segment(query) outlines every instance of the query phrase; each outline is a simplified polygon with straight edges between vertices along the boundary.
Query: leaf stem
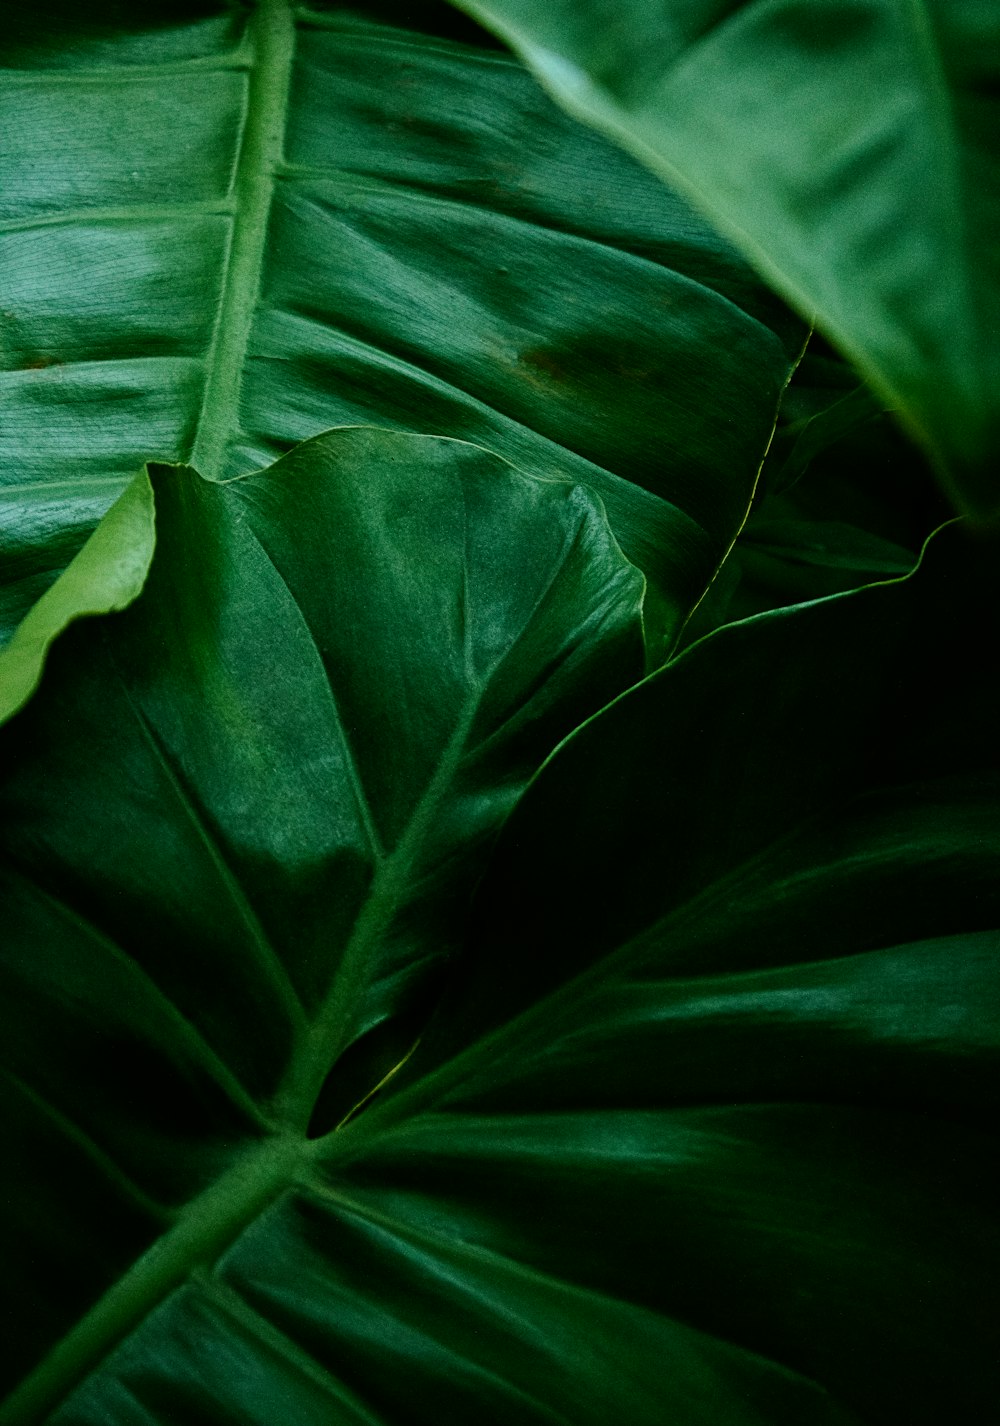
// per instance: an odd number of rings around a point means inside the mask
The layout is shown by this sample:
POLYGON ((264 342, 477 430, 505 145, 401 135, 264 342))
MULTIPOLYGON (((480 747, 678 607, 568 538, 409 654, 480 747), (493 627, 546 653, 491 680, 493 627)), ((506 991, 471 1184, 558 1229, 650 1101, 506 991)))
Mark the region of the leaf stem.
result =
POLYGON ((393 923, 423 850, 423 844, 439 813, 441 799, 454 777, 466 750, 466 744, 478 707, 478 696, 470 697, 443 753, 439 763, 396 847, 378 868, 368 897, 360 912, 333 981, 276 1096, 271 1113, 291 1132, 305 1132, 327 1077, 350 1042, 370 962, 371 951, 393 923))
POLYGON ((294 15, 287 0, 260 0, 247 29, 251 52, 246 114, 235 179, 236 206, 217 321, 208 357, 203 402, 190 460, 203 476, 221 479, 227 446, 239 423, 239 400, 248 341, 259 294, 276 170, 281 163, 295 38, 294 15))
POLYGON ((33 1426, 47 1415, 114 1347, 202 1263, 213 1263, 246 1226, 272 1203, 295 1179, 300 1165, 308 1159, 308 1145, 298 1137, 274 1136, 241 1153, 227 1172, 180 1213, 173 1227, 160 1238, 121 1277, 0 1406, 0 1426, 33 1426))

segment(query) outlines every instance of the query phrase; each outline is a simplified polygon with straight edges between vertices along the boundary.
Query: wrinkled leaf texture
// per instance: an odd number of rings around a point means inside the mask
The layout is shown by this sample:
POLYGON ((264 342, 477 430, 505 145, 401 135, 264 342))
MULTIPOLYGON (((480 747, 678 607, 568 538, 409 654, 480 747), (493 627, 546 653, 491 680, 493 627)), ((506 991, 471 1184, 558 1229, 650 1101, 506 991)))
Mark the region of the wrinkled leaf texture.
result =
POLYGON ((546 715, 612 647, 636 660, 635 587, 588 496, 526 478, 498 486, 479 452, 438 441, 437 474, 465 491, 470 534, 456 530, 453 499, 414 511, 398 539, 441 542, 436 563, 377 561, 383 577, 356 586, 335 559, 315 578, 319 520, 282 524, 304 484, 349 521, 379 520, 414 484, 388 461, 378 483, 319 479, 301 463, 334 461, 339 441, 414 442, 416 438, 339 433, 313 443, 271 472, 215 488, 186 473, 153 473, 162 530, 148 587, 128 612, 79 625, 58 643, 44 688, 4 732, 5 1084, 23 1146, 10 1161, 5 1336, 17 1365, 52 1349, 0 1418, 59 1426, 395 1423, 815 1423, 982 1422, 996 1399, 996 1162, 998 781, 994 703, 950 636, 959 612, 979 608, 983 639, 997 639, 995 581, 960 531, 944 531, 912 578, 738 624, 716 633, 585 724, 541 770, 507 822, 483 880, 453 977, 413 1053, 360 1112, 316 1116, 322 1076, 440 930, 435 881, 451 904, 446 866, 495 794, 492 742, 533 738, 526 682, 553 633, 571 645, 533 697, 546 715), (477 539, 476 509, 498 499, 532 507, 526 523, 554 559, 562 609, 511 645, 503 552, 477 539), (469 694, 456 607, 471 609, 473 660, 507 646, 477 700, 475 747, 429 778, 442 815, 431 818, 407 757, 469 694), (452 618, 422 625, 419 728, 383 692, 411 656, 382 619, 408 616, 397 579, 452 618), (373 839, 354 803, 323 792, 358 776, 390 853, 359 916, 373 839), (354 638, 338 613, 372 598, 375 607, 354 638), (182 557, 194 522, 206 554, 200 569, 182 557), (266 689, 257 673, 273 659, 291 672, 266 689), (345 946, 331 986, 324 973, 331 944, 345 946))
POLYGON ((994 0, 546 0, 458 0, 462 7, 504 36, 573 113, 589 120, 688 192, 788 299, 816 320, 924 444, 957 499, 973 513, 996 516, 1000 506, 1000 111, 1000 12, 994 0))
POLYGON ((560 112, 524 68, 449 6, 376 3, 298 8, 282 0, 226 8, 205 0, 130 6, 98 2, 22 7, 6 17, 0 44, 0 541, 0 637, 7 637, 145 460, 190 462, 209 479, 263 468, 298 441, 340 424, 380 424, 474 440, 538 475, 559 475, 599 491, 623 549, 653 580, 650 612, 669 639, 703 591, 744 518, 782 390, 803 340, 802 326, 691 209, 625 154, 560 112))

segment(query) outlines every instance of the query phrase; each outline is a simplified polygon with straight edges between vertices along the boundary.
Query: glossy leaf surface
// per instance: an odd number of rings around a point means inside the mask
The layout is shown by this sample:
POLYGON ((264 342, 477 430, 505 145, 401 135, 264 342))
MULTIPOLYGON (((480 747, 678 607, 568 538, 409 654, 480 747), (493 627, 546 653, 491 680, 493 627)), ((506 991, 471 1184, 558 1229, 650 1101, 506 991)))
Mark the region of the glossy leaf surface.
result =
POLYGON ((5 1174, 3 1229, 6 1284, 4 1376, 16 1379, 200 1189, 245 1178, 255 1144, 274 1129, 300 1136, 337 1123, 408 1048, 461 920, 487 845, 529 776, 561 737, 642 673, 641 577, 618 551, 600 505, 582 488, 526 477, 467 443, 362 429, 314 439, 259 475, 216 486, 185 470, 153 470, 158 542, 144 593, 126 613, 76 624, 54 648, 44 689, 5 731, 2 832, 5 1174))
MULTIPOLYGON (((28 920, 8 953, 21 967, 22 1075, 59 1113, 27 1100, 23 1119, 34 1161, 76 1168, 45 1180, 72 1215, 39 1205, 50 1248, 94 1280, 88 1253, 122 1265, 155 1220, 141 1194, 178 1204, 201 1187, 162 1240, 124 1276, 0 1418, 75 1426, 166 1422, 418 1426, 449 1420, 601 1426, 610 1421, 865 1426, 982 1421, 995 1400, 996 1129, 999 774, 992 706, 949 636, 958 611, 978 607, 984 639, 999 634, 990 562, 953 529, 939 536, 913 579, 724 629, 592 720, 546 764, 506 825, 481 887, 458 969, 420 1044, 381 1097, 334 1132, 255 1129, 216 1073, 223 1063, 265 1101, 294 1031, 228 906, 176 875, 187 839, 133 826, 146 789, 132 739, 118 732, 117 787, 128 787, 130 854, 81 890, 63 848, 75 814, 58 796, 63 768, 95 748, 95 731, 51 743, 45 726, 69 695, 87 707, 95 624, 73 629, 55 650, 52 678, 4 736, 19 756, 5 790, 8 859, 35 882, 14 905, 52 925, 57 894, 110 935, 125 921, 123 866, 155 844, 189 933, 124 941, 118 954, 74 920, 64 942, 102 971, 41 986, 28 920), (103 1026, 118 1072, 92 1054, 83 1072, 66 1036, 103 1026), (132 1332, 65 1401, 68 1386, 131 1326, 132 1332), (193 1018, 202 1040, 182 1043, 172 1005, 193 1018), (139 994, 138 961, 167 979, 139 994), (146 1060, 130 1035, 141 1014, 146 1060)), ((199 738, 177 739, 177 713, 155 705, 156 673, 141 661, 143 619, 175 621, 176 599, 158 601, 157 563, 135 608, 103 623, 132 697, 193 782, 199 738)), ((260 917, 284 910, 275 949, 305 1004, 316 993, 301 927, 311 924, 304 856, 286 881, 276 858, 244 882, 260 917)), ((260 536, 282 483, 272 473, 196 499, 227 511, 227 539, 260 536)), ((231 636, 219 621, 223 658, 205 658, 193 725, 237 709, 231 636)), ((629 645, 631 583, 593 547, 597 617, 629 645)), ((302 789, 273 803, 272 841, 300 838, 302 789)), ((244 780, 220 776, 209 813, 219 826, 244 780)), ((340 625, 311 619, 323 585, 300 604, 320 649, 340 625)), ((219 763, 256 757, 236 721, 219 763)), ((241 876, 251 849, 231 842, 227 854, 241 876)), ((272 581, 256 618, 279 618, 272 581)), ((21 1331, 26 1301, 15 1275, 9 1284, 21 1331)), ((353 907, 350 875, 327 904, 353 907)), ((274 558, 301 597, 286 550, 274 558)), ((60 1332, 52 1304, 38 1340, 60 1332)), ((328 563, 339 596, 348 579, 328 563)))
POLYGON ((228 9, 203 0, 127 7, 102 0, 88 7, 26 7, 10 18, 0 42, 0 133, 0 542, 0 635, 8 634, 144 460, 190 461, 210 479, 259 469, 301 440, 340 424, 374 423, 474 440, 537 474, 561 475, 599 490, 622 546, 656 581, 668 627, 699 597, 744 516, 784 383, 803 339, 798 323, 715 233, 635 162, 560 112, 516 60, 477 38, 470 21, 457 39, 447 6, 335 5, 308 11, 281 0, 228 9))
POLYGON ((993 0, 557 0, 458 0, 509 41, 567 107, 615 137, 671 181, 681 184, 788 299, 817 320, 923 442, 962 503, 978 513, 995 513, 1000 505, 1000 248, 996 238, 1000 214, 1000 14, 993 0))

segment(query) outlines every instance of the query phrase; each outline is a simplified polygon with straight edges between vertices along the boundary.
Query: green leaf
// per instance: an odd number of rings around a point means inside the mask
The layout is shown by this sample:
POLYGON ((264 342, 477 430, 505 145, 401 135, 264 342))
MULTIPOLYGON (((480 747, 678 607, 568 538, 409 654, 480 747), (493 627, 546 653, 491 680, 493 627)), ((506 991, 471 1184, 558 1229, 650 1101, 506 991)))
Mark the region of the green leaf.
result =
POLYGON ((1000 11, 989 0, 639 0, 457 0, 511 44, 568 109, 614 137, 691 196, 778 289, 836 342, 924 444, 959 501, 978 514, 996 513, 1000 502, 996 473, 1000 450, 1000 142, 1000 11))
MULTIPOLYGON (((19 1128, 41 1175, 4 1190, 19 1213, 7 1277, 18 1362, 67 1329, 104 1275, 109 1289, 0 1414, 11 1423, 296 1426, 494 1423, 889 1426, 986 1421, 997 1392, 993 1327, 1000 1246, 994 1199, 1000 820, 994 706, 951 637, 958 616, 976 607, 984 641, 999 635, 993 552, 946 530, 911 579, 723 629, 591 720, 548 761, 506 824, 480 889, 462 956, 435 1019, 382 1095, 336 1130, 253 1126, 244 1090, 265 1105, 294 1034, 274 983, 196 836, 163 817, 177 796, 153 792, 135 712, 109 715, 126 695, 151 723, 208 827, 228 827, 246 781, 225 766, 257 757, 259 719, 279 731, 313 704, 258 692, 249 725, 235 696, 245 650, 267 668, 296 638, 264 547, 311 614, 344 598, 356 618, 365 600, 333 541, 326 580, 299 582, 297 540, 323 540, 318 519, 278 543, 271 515, 307 454, 276 472, 212 491, 189 477, 154 476, 163 531, 147 589, 130 611, 104 623, 103 647, 123 672, 93 669, 99 624, 80 625, 59 643, 45 688, 8 730, 3 827, 15 887, 6 953, 19 978, 2 1052, 25 1085, 19 1128), (215 514, 219 536, 179 602, 174 568, 171 490, 191 520, 215 514), (229 541, 248 570, 256 538, 261 591, 224 619, 236 586, 219 567, 229 541), (71 742, 46 732, 70 699, 94 721, 71 742), (163 632, 168 655, 203 665, 186 687, 163 672, 163 632), (155 896, 136 899, 129 878, 156 856, 155 896), (128 1266, 162 1208, 175 1209, 156 1245, 128 1266), (214 729, 220 771, 207 785, 197 759, 214 729), (220 658, 185 627, 192 619, 215 622, 220 658), (41 925, 62 927, 50 957, 35 956, 41 925), (103 836, 82 839, 78 820, 101 808, 103 836)), ((302 806, 325 773, 307 756, 292 788, 244 807, 224 852, 304 1001, 313 995, 308 927, 316 909, 302 806), (253 843, 296 846, 289 880, 253 843)), ((632 642, 634 586, 604 540, 592 553, 593 596, 613 645, 632 642)), ((309 626, 337 691, 379 664, 371 638, 332 616, 309 626)), ((550 501, 598 536, 590 501, 519 477, 502 487, 519 510, 516 529, 552 538, 550 501)), ((480 456, 437 442, 442 468, 490 501, 500 487, 480 456)), ((369 510, 369 487, 339 474, 311 485, 345 512, 369 510)), ((321 920, 349 919, 355 883, 348 867, 325 884, 321 920)), ((450 502, 423 510, 425 536, 442 538, 450 502)), ((443 557, 420 580, 455 591, 452 561, 443 557)), ((382 953, 362 981, 340 983, 367 1003, 382 953)), ((392 735, 381 747, 405 782, 405 765, 392 735)), ((393 775, 376 803, 382 819, 398 794, 393 775)), ((583 657, 604 664, 608 644, 584 642, 583 657)), ((429 668, 453 666, 454 637, 429 668)), ((327 460, 344 436, 311 447, 327 460)), ((543 575, 511 548, 526 579, 543 575)))
POLYGON ((90 6, 24 7, 8 18, 0 46, 0 396, 6 413, 0 438, 0 637, 6 636, 76 550, 87 532, 145 460, 191 462, 210 479, 257 470, 303 439, 340 424, 377 424, 474 440, 529 470, 586 484, 600 493, 622 547, 656 584, 655 617, 671 631, 702 592, 745 514, 782 390, 803 340, 800 325, 710 228, 631 159, 562 114, 520 65, 464 19, 457 39, 446 7, 422 6, 416 19, 385 3, 307 10, 282 0, 264 0, 252 10, 173 0, 129 7, 101 0, 90 6))
POLYGON ((684 628, 682 642, 688 645, 723 623, 902 576, 912 570, 928 537, 949 519, 949 507, 925 458, 886 413, 879 413, 873 396, 846 364, 827 353, 814 340, 785 393, 775 435, 762 470, 752 510, 722 568, 684 628))
MULTIPOLYGON (((322 1164, 329 1198, 321 1211, 308 1191, 273 1214, 274 1238, 300 1254, 288 1275, 304 1272, 309 1242, 328 1243, 339 1300, 341 1243, 363 1241, 376 1288, 352 1271, 349 1302, 326 1313, 282 1291, 277 1240, 262 1266, 263 1232, 232 1252, 217 1277, 371 1400, 388 1400, 371 1351, 360 1368, 337 1340, 352 1312, 389 1305, 388 1339, 402 1364, 427 1311, 424 1292, 453 1309, 416 1391, 424 1414, 407 1411, 400 1386, 381 1420, 447 1418, 449 1361, 503 1362, 505 1397, 485 1418, 518 1421, 517 1385, 546 1404, 523 1419, 586 1421, 973 1423, 988 1415, 1000 1384, 992 1338, 1000 1244, 993 1185, 999 1032, 1000 770, 994 712, 999 680, 972 668, 954 638, 955 622, 972 609, 987 648, 1000 636, 993 548, 979 549, 954 528, 936 539, 914 578, 722 630, 593 720, 546 765, 507 824, 481 891, 463 970, 392 1094, 345 1130, 322 1164), (421 1290, 412 1274, 418 1250, 441 1286, 421 1290)), ((124 1381, 150 1362, 153 1332, 121 1357, 124 1381)))
MULTIPOLYGON (((831 447, 845 437, 855 435, 884 414, 879 402, 867 387, 859 384, 832 399, 829 404, 798 421, 791 421, 783 433, 786 448, 772 477, 775 490, 786 490, 799 481, 816 459, 823 456, 831 447)), ((766 465, 770 464, 774 449, 774 441, 766 465)))
POLYGON ((4 919, 1 1095, 5 1127, 5 1374, 8 1387, 110 1288, 96 1315, 0 1414, 0 1421, 34 1420, 135 1321, 262 1210, 310 1140, 340 1121, 412 1045, 493 836, 538 763, 578 722, 642 674, 641 577, 619 552, 598 502, 582 488, 525 476, 466 442, 361 429, 315 438, 262 474, 213 485, 189 470, 153 469, 158 541, 143 595, 122 615, 79 623, 57 643, 43 690, 4 732, 0 865, 4 919))
POLYGON ((37 687, 51 643, 76 619, 123 609, 137 597, 145 582, 155 543, 153 497, 148 478, 144 473, 131 482, 54 585, 45 592, 16 629, 10 643, 0 649, 0 725, 20 709, 37 687))

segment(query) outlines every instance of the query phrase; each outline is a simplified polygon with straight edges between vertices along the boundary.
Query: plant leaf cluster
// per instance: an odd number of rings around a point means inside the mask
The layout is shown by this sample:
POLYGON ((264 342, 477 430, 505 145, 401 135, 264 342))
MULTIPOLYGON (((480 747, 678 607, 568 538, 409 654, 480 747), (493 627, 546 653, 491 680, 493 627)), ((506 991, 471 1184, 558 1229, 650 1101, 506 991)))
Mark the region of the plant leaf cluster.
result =
POLYGON ((991 1420, 1000 1392, 994 1343, 1000 1232, 995 1203, 1000 815, 996 540, 1000 288, 995 237, 1000 19, 979 0, 614 0, 322 1, 51 2, 6 18, 0 57, 0 1094, 3 1116, 1 1426, 432 1426, 456 1420, 499 1426, 933 1426, 991 1420))

